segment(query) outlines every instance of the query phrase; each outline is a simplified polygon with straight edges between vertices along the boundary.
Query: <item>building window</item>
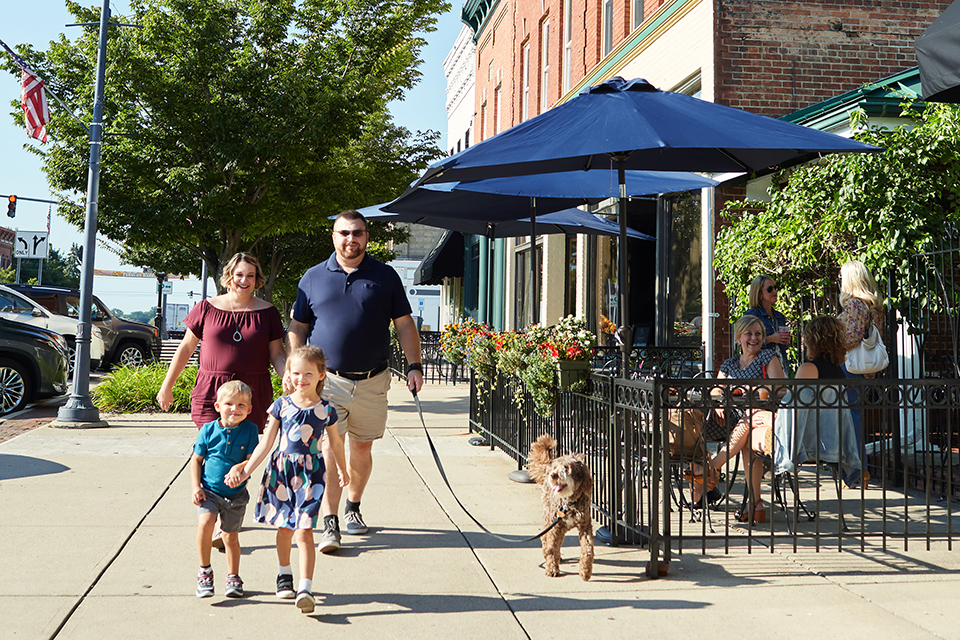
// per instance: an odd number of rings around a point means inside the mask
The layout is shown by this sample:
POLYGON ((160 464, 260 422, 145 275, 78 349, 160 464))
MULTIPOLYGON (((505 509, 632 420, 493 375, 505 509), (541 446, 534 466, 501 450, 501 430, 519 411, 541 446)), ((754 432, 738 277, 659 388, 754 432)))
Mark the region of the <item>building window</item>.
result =
POLYGON ((501 103, 501 86, 498 85, 494 92, 494 135, 498 134, 501 129, 501 112, 502 108, 501 103))
POLYGON ((487 80, 488 82, 492 81, 493 75, 493 71, 492 73, 494 63, 492 59, 488 64, 487 75, 487 80))
POLYGON ((604 57, 610 54, 613 48, 613 0, 603 0, 603 26, 602 30, 603 38, 603 49, 602 53, 604 57))
POLYGON ((521 120, 524 121, 529 118, 529 102, 530 84, 529 80, 530 70, 530 50, 529 43, 523 45, 521 58, 522 66, 521 70, 522 78, 522 91, 521 120))
POLYGON ((565 258, 567 269, 565 282, 564 311, 564 315, 577 315, 576 301, 577 295, 577 257, 578 235, 568 235, 566 238, 566 253, 565 258))
POLYGON ((484 102, 481 107, 481 135, 484 140, 488 138, 488 113, 487 104, 488 103, 484 102))
POLYGON ((563 29, 563 54, 562 71, 563 77, 562 81, 563 87, 563 94, 570 90, 571 84, 572 41, 572 0, 564 0, 563 29))
POLYGON ((526 237, 526 247, 516 252, 514 261, 515 273, 514 280, 517 299, 514 310, 514 327, 519 329, 533 324, 534 304, 539 305, 543 295, 542 284, 543 249, 541 243, 533 243, 537 277, 538 281, 538 300, 534 300, 530 261, 531 255, 531 245, 526 237))
POLYGON ((549 109, 549 20, 544 20, 542 24, 541 33, 541 87, 540 85, 541 99, 540 112, 543 113, 549 109))
POLYGON ((469 148, 470 146, 470 135, 471 129, 468 128, 465 132, 464 135, 464 149, 469 148))
POLYGON ((644 4, 643 0, 632 0, 632 28, 635 29, 641 25, 644 19, 644 4))
POLYGON ((699 98, 701 95, 701 73, 698 71, 683 81, 672 90, 676 93, 680 93, 699 98))

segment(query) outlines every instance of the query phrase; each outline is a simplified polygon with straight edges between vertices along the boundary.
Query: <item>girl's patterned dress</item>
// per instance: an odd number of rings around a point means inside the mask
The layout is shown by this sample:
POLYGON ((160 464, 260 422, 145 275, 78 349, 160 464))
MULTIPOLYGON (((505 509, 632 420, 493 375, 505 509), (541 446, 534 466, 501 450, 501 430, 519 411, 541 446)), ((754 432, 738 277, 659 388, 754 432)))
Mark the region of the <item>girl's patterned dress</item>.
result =
POLYGON ((294 404, 289 396, 283 396, 275 401, 268 411, 269 415, 280 421, 280 438, 278 447, 272 452, 265 470, 254 514, 257 522, 290 529, 312 529, 317 527, 324 487, 325 466, 321 453, 321 443, 326 427, 337 423, 336 410, 324 400, 309 408, 303 409, 294 404))

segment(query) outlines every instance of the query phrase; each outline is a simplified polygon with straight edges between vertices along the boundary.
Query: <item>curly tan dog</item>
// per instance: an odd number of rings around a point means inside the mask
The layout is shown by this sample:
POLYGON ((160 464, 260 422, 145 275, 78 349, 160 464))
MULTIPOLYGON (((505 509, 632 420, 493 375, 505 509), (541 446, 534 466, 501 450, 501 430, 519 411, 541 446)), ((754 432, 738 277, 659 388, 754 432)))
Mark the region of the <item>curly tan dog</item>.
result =
POLYGON ((585 582, 591 578, 594 558, 594 547, 591 510, 593 480, 583 454, 570 454, 554 458, 557 442, 550 435, 542 435, 531 446, 527 466, 532 478, 542 486, 545 525, 550 525, 558 516, 561 509, 565 514, 561 520, 541 538, 546 575, 552 577, 560 576, 559 566, 561 555, 561 548, 565 534, 575 527, 578 531, 580 546, 579 575, 585 582))

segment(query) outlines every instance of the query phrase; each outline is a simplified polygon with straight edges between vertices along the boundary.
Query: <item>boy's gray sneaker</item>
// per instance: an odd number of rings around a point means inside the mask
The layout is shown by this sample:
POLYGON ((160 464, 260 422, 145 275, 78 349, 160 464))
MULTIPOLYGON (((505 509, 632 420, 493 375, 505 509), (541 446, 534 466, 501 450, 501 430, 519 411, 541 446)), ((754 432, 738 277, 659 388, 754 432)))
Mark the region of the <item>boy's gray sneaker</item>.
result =
POLYGON ((202 571, 198 573, 196 595, 199 598, 203 598, 210 597, 214 595, 213 575, 212 571, 206 573, 202 571))
POLYGON ((306 590, 304 591, 300 591, 296 596, 296 605, 304 614, 311 613, 315 610, 315 599, 311 592, 306 590))
POLYGON ((362 535, 368 533, 368 528, 365 524, 359 511, 345 511, 343 519, 346 525, 346 533, 352 535, 362 535))
POLYGON ((326 528, 320 538, 318 546, 320 553, 329 554, 336 552, 340 548, 341 534, 337 528, 331 526, 326 528))

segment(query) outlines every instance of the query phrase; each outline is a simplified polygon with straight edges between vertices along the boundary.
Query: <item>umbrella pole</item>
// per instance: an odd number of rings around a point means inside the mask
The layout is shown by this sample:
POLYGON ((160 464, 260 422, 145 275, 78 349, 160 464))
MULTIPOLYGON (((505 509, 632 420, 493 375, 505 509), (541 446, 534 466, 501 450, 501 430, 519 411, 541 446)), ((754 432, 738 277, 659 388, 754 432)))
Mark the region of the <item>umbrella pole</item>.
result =
POLYGON ((531 217, 530 266, 532 290, 532 301, 531 305, 532 319, 532 324, 537 324, 539 320, 539 312, 540 302, 539 295, 538 270, 536 262, 537 251, 536 250, 536 198, 531 196, 531 217))
POLYGON ((627 202, 625 176, 625 164, 627 155, 613 155, 613 159, 617 164, 619 188, 619 194, 618 213, 620 229, 618 244, 618 286, 621 324, 618 333, 621 339, 622 365, 621 374, 623 378, 629 378, 630 362, 630 354, 633 343, 633 329, 630 323, 629 312, 629 290, 627 274, 627 233, 626 206, 627 202))

